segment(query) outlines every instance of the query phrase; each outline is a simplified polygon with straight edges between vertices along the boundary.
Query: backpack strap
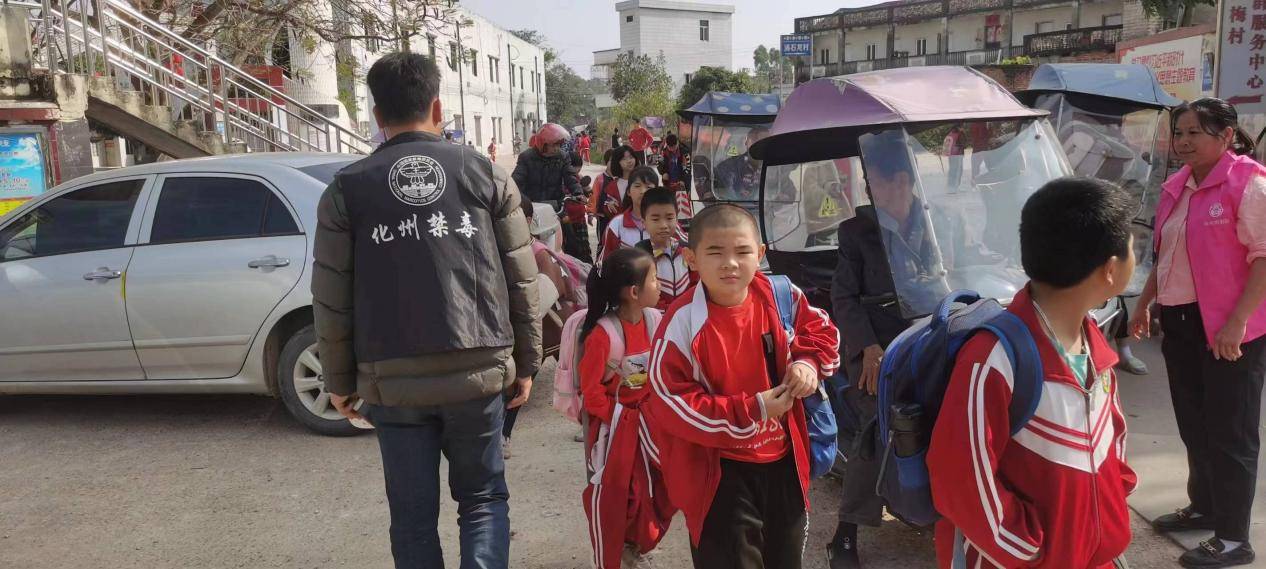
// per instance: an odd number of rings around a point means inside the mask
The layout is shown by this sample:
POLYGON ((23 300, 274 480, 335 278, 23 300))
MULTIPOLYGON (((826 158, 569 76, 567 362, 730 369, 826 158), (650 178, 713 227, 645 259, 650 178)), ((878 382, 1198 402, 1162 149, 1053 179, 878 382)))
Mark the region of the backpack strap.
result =
POLYGON ((1013 383, 1012 396, 1009 408, 1011 434, 1015 435, 1026 425, 1035 413, 1042 395, 1044 378, 1042 364, 1036 343, 1030 330, 1020 318, 1013 313, 1004 311, 979 327, 994 334, 1002 344, 1012 365, 1013 371, 1013 383))
POLYGON ((789 338, 792 336, 794 328, 795 306, 792 291, 792 283, 789 277, 782 275, 769 275, 768 278, 771 283, 777 310, 784 330, 789 338))
POLYGON ((625 349, 625 340, 623 327, 618 321, 618 317, 614 313, 610 313, 598 319, 598 324, 604 331, 607 335, 609 340, 609 349, 606 366, 609 371, 616 372, 620 369, 620 364, 624 357, 625 349))

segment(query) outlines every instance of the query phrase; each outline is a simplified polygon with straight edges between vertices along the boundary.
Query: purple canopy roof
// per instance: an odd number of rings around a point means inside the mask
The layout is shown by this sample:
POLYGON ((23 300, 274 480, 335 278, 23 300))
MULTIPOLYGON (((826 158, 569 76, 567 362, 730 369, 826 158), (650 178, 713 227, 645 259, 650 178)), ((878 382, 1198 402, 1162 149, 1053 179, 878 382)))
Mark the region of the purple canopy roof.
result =
POLYGON ((810 81, 799 86, 787 99, 774 123, 769 136, 754 145, 752 155, 772 165, 838 158, 857 154, 857 136, 891 124, 966 121, 1046 116, 1046 112, 1025 107, 1002 86, 986 76, 968 67, 934 66, 899 68, 810 81))

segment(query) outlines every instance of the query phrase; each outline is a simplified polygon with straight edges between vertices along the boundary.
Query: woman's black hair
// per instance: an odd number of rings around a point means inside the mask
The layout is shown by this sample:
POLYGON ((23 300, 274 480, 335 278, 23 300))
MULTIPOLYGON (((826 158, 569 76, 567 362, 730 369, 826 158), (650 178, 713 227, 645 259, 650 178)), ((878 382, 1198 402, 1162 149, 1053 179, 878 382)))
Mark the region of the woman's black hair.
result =
POLYGON ((610 171, 615 178, 624 178, 625 173, 620 165, 620 162, 626 153, 631 155, 635 158, 636 164, 635 168, 643 165, 643 161, 640 153, 636 152, 628 145, 623 145, 611 150, 608 159, 608 167, 610 171))
MULTIPOLYGON (((654 167, 640 165, 631 172, 629 176, 628 183, 629 187, 638 182, 642 182, 650 189, 660 185, 660 178, 659 174, 654 167)), ((626 191, 622 205, 622 209, 626 211, 632 209, 633 203, 630 191, 626 191)))
POLYGON ((653 262, 652 255, 641 249, 624 247, 613 252, 603 261, 601 266, 595 266, 589 277, 586 288, 589 302, 588 310, 580 332, 579 342, 583 343, 597 323, 599 319, 608 313, 619 308, 623 289, 632 286, 640 286, 644 284, 653 262))
POLYGON ((666 135, 664 140, 667 145, 670 146, 676 145, 679 141, 678 136, 674 133, 670 133, 666 135))
POLYGON ((1186 103, 1175 108, 1171 113, 1171 129, 1176 130, 1179 117, 1188 112, 1194 112, 1198 122, 1205 133, 1219 137, 1226 128, 1231 128, 1233 132, 1233 139, 1231 143, 1231 150, 1240 155, 1250 155, 1254 152, 1255 146, 1253 139, 1238 123, 1238 113, 1235 108, 1224 100, 1210 97, 1186 103))

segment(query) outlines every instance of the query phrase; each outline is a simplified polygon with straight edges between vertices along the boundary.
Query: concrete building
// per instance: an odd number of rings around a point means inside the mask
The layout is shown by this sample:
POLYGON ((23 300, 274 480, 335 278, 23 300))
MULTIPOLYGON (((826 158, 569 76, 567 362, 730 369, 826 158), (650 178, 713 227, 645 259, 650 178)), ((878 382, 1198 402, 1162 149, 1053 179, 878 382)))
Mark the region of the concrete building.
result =
MULTIPOLYGON (((668 0, 626 0, 615 5, 620 25, 620 47, 594 52, 594 62, 591 73, 594 78, 606 79, 610 77, 610 69, 620 54, 663 56, 666 68, 674 84, 674 95, 700 67, 707 66, 733 69, 732 17, 735 10, 733 6, 668 0)), ((599 108, 608 108, 616 104, 610 96, 599 94, 597 102, 599 108)))
POLYGON ((813 60, 800 62, 809 68, 813 77, 831 76, 887 68, 924 65, 975 65, 996 64, 1013 57, 1026 56, 1038 61, 1116 61, 1116 44, 1122 37, 1126 1, 1120 0, 900 0, 866 7, 839 10, 831 14, 796 19, 794 32, 813 36, 813 60))
MULTIPOLYGON (((485 153, 495 137, 499 156, 509 156, 516 135, 525 143, 534 131, 547 121, 544 51, 469 10, 457 8, 446 21, 433 23, 424 35, 413 38, 409 50, 433 57, 442 73, 440 97, 446 120, 445 128, 485 153)), ((335 45, 328 42, 309 43, 310 51, 298 38, 289 37, 286 91, 301 102, 368 136, 374 136, 377 130, 372 114, 373 101, 364 80, 365 74, 374 61, 396 48, 376 40, 350 40, 335 45)), ((273 64, 282 55, 275 51, 273 64)))

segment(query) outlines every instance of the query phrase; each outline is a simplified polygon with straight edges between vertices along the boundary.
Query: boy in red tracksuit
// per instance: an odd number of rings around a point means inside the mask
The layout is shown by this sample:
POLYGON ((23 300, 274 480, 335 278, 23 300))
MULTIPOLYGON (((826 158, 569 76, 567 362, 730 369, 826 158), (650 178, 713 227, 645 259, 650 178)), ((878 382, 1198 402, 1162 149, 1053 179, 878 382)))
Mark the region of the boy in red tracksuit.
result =
POLYGON ((810 306, 799 289, 795 289, 794 337, 789 339, 781 326, 771 284, 757 271, 764 254, 754 216, 733 204, 713 204, 693 218, 686 259, 699 273, 701 283, 671 305, 654 339, 649 375, 654 394, 643 404, 654 439, 658 440, 663 474, 671 503, 684 512, 691 539, 694 567, 702 569, 799 569, 806 536, 809 481, 808 431, 800 399, 816 392, 820 380, 834 372, 838 365, 838 332, 825 312, 810 306), (776 379, 769 378, 764 355, 767 341, 774 351, 776 379))
POLYGON ((940 567, 1087 569, 1110 568, 1131 542, 1130 517, 1125 500, 1138 481, 1125 459, 1125 427, 1113 368, 1119 359, 1087 312, 1121 293, 1130 280, 1135 263, 1130 227, 1133 209, 1129 197, 1116 187, 1098 180, 1065 178, 1048 183, 1031 197, 1022 210, 1020 231, 1022 264, 1031 281, 1007 308, 1026 323, 1038 346, 1045 380, 1036 414, 1016 435, 1010 434, 1009 408, 1013 373, 1009 359, 994 335, 981 331, 960 350, 933 431, 927 459, 934 505, 944 518, 937 523, 936 546, 940 567))
POLYGON ((641 199, 641 213, 649 238, 636 245, 652 255, 654 259, 660 292, 657 308, 665 312, 676 300, 687 293, 698 282, 698 274, 689 268, 685 259, 684 246, 677 218, 676 194, 666 187, 656 187, 647 191, 641 199))

